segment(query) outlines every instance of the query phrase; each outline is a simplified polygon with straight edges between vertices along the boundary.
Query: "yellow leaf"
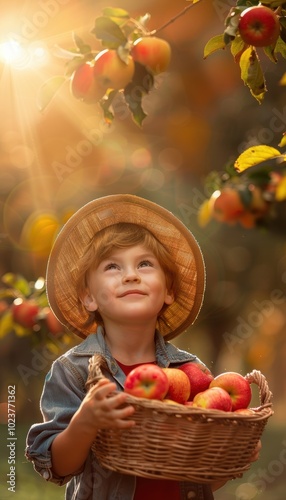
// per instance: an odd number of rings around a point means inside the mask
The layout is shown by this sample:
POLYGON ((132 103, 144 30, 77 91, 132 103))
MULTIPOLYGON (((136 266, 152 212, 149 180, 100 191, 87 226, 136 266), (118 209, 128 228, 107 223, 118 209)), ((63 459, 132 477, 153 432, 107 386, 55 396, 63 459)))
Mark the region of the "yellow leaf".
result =
POLYGON ((211 204, 209 199, 208 199, 204 201, 200 207, 198 213, 198 222, 201 227, 205 227, 209 222, 211 218, 211 204))
POLYGON ((279 85, 286 86, 286 71, 282 76, 279 82, 279 85))
POLYGON ((234 166, 238 172, 242 172, 247 169, 264 161, 279 157, 281 157, 281 153, 276 149, 266 145, 260 145, 251 147, 246 150, 239 156, 235 162, 234 166))
POLYGON ((218 50, 223 49, 226 47, 224 40, 224 36, 222 33, 221 35, 217 35, 211 38, 207 43, 204 48, 204 53, 203 57, 205 58, 207 57, 214 52, 218 50))
MULTIPOLYGON (((278 145, 281 147, 282 147, 286 146, 286 133, 285 131, 280 142, 278 145)), ((286 82, 285 83, 286 85, 286 82)))
POLYGON ((286 198, 286 176, 284 176, 277 186, 275 197, 277 201, 284 201, 286 198))
POLYGON ((239 61, 241 72, 241 78, 244 82, 249 88, 252 95, 257 99, 260 104, 263 99, 266 91, 266 86, 263 72, 256 52, 251 46, 242 53, 239 61))

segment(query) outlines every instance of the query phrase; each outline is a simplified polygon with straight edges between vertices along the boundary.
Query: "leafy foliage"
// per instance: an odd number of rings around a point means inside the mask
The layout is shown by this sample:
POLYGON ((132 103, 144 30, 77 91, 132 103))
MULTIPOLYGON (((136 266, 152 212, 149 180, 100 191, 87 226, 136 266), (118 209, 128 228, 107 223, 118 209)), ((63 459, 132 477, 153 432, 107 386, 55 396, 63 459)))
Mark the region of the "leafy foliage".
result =
MULTIPOLYGON (((286 9, 284 0, 266 0, 261 3, 257 0, 237 0, 236 5, 230 9, 225 19, 225 28, 223 33, 215 36, 210 39, 205 46, 204 53, 205 58, 217 51, 229 47, 235 62, 239 64, 241 72, 241 78, 250 91, 251 95, 261 104, 267 90, 265 78, 258 54, 258 48, 243 42, 238 29, 240 16, 243 11, 251 6, 264 5, 273 10, 279 18, 281 29, 280 35, 275 45, 263 47, 262 51, 272 63, 277 63, 279 54, 286 59, 286 9)), ((281 85, 286 85, 282 81, 281 85)))
POLYGON ((28 282, 23 276, 11 273, 5 273, 1 279, 2 285, 0 288, 0 339, 10 334, 14 334, 19 337, 25 336, 30 337, 33 344, 43 344, 49 348, 51 352, 57 355, 60 352, 58 346, 68 346, 72 340, 72 335, 66 331, 53 314, 49 307, 45 289, 45 282, 43 278, 38 278, 36 282, 28 282), (15 306, 19 308, 15 314, 15 306))
MULTIPOLYGON (((236 160, 227 165, 223 173, 211 172, 205 182, 208 187, 208 192, 212 192, 211 196, 201 204, 198 215, 198 222, 203 228, 213 219, 230 225, 239 224, 246 228, 253 228, 257 226, 266 226, 276 215, 275 204, 286 201, 286 154, 281 153, 278 149, 265 145, 248 147, 236 160)), ((285 145, 285 134, 279 145, 285 145)))

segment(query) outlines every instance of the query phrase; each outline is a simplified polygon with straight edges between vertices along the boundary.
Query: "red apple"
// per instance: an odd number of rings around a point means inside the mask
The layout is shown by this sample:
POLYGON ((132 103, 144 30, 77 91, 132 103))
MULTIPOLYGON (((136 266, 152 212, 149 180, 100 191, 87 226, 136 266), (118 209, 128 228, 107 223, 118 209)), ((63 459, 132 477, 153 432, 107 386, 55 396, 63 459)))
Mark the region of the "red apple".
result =
POLYGON ((164 398, 162 401, 163 402, 168 403, 166 404, 171 404, 176 405, 181 404, 173 400, 164 398))
POLYGON ((36 302, 30 299, 25 300, 19 299, 15 299, 15 300, 11 307, 12 317, 15 322, 27 328, 31 328, 35 325, 37 321, 37 317, 39 313, 39 307, 36 302))
POLYGON ((280 24, 279 19, 275 12, 268 7, 261 5, 253 6, 246 9, 241 13, 238 25, 238 31, 243 41, 247 44, 256 47, 264 47, 275 44, 280 34, 280 24))
POLYGON ((181 404, 185 403, 189 398, 191 389, 191 385, 188 377, 183 371, 176 368, 163 368, 163 370, 167 376, 169 384, 169 388, 167 393, 166 398, 174 401, 181 404))
POLYGON ((237 414, 254 415, 255 413, 255 411, 249 408, 241 408, 236 410, 233 412, 237 414))
POLYGON ((179 369, 183 371, 188 377, 190 381, 191 385, 191 390, 189 400, 191 401, 197 393, 201 392, 205 390, 209 387, 210 382, 212 381, 214 377, 210 370, 206 366, 199 362, 188 362, 180 366, 179 369))
POLYGON ((193 407, 208 409, 216 409, 226 411, 231 411, 232 406, 232 402, 229 394, 223 389, 219 387, 213 387, 206 390, 202 392, 197 394, 194 398, 193 403, 193 407))
POLYGON ((134 61, 130 54, 127 58, 127 62, 125 62, 120 58, 115 50, 105 49, 96 55, 94 62, 94 70, 93 74, 96 81, 100 86, 106 90, 109 89, 119 90, 125 88, 132 80, 135 69, 134 61))
POLYGON ((241 374, 234 372, 225 372, 215 377, 213 381, 210 384, 210 388, 219 387, 227 391, 231 398, 232 404, 232 412, 240 408, 247 408, 251 400, 252 394, 251 387, 249 383, 241 374))
POLYGON ((148 68, 152 73, 157 74, 166 71, 169 65, 171 57, 171 50, 170 46, 168 42, 160 38, 152 36, 139 38, 135 41, 131 51, 131 54, 134 60, 139 63, 148 68))
POLYGON ((210 199, 211 213, 214 219, 218 220, 220 222, 232 223, 232 224, 236 223, 239 217, 245 213, 245 208, 241 200, 238 191, 230 187, 226 187, 220 191, 215 191, 212 195, 210 199))
POLYGON ((71 92, 74 97, 82 100, 87 103, 94 103, 99 101, 105 94, 106 90, 94 77, 94 62, 86 62, 78 67, 74 72, 71 79, 71 92))
POLYGON ((167 393, 169 386, 167 375, 164 372, 159 366, 152 364, 142 364, 132 370, 127 376, 125 380, 124 387, 125 392, 126 392, 133 396, 150 399, 157 399, 161 400, 164 399, 167 393))
POLYGON ((64 327, 59 321, 54 314, 52 310, 48 307, 44 309, 46 325, 48 329, 51 334, 56 335, 64 332, 64 327))

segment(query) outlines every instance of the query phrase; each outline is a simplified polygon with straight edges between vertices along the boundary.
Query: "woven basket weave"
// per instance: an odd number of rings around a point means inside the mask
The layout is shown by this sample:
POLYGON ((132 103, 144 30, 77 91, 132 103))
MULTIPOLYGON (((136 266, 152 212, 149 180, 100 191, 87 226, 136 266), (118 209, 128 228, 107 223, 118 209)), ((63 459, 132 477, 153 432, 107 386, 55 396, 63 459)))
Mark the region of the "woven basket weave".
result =
MULTIPOLYGON (((99 430, 92 449, 101 465, 108 469, 122 473, 151 478, 208 483, 218 480, 228 480, 242 475, 251 465, 250 458, 262 434, 268 419, 273 413, 271 401, 272 397, 267 381, 260 371, 255 370, 244 377, 250 382, 258 385, 261 405, 255 409, 253 414, 240 414, 215 410, 209 410, 170 404, 156 400, 149 400, 128 395, 127 404, 133 405, 136 410, 130 418, 136 422, 135 426, 127 430, 107 429, 99 430)), ((101 356, 95 355, 90 359, 87 391, 103 376, 102 369, 107 369, 106 362, 101 356)))

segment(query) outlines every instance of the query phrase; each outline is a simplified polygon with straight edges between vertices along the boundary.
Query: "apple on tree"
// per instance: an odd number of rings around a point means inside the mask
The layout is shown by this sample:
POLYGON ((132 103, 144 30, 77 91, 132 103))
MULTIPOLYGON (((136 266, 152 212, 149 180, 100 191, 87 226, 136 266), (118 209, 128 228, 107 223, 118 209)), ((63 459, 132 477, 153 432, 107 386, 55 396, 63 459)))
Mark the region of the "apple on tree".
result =
POLYGON ((94 64, 91 62, 85 62, 78 67, 74 72, 71 79, 70 89, 72 94, 76 99, 80 99, 87 103, 93 103, 97 102, 104 96, 105 92, 105 88, 101 86, 98 82, 94 77, 94 64))
POLYGON ((105 49, 98 53, 94 61, 94 69, 93 74, 96 81, 105 91, 108 89, 120 90, 126 87, 131 81, 133 77, 135 69, 134 61, 132 57, 128 55, 126 62, 120 58, 116 50, 105 49))
POLYGON ((243 10, 240 16, 238 24, 238 31, 243 41, 247 44, 256 47, 265 47, 275 44, 280 34, 280 23, 277 15, 271 8, 261 5, 255 5, 243 10))
POLYGON ((51 334, 56 335, 64 332, 64 326, 62 325, 49 307, 47 307, 42 311, 45 315, 45 321, 48 329, 51 334))
POLYGON ((194 398, 193 403, 193 407, 201 408, 206 409, 215 409, 225 411, 231 411, 232 407, 232 403, 231 398, 227 391, 226 391, 220 387, 212 387, 202 392, 197 394, 194 398))
POLYGON ((169 386, 168 391, 165 397, 167 399, 169 399, 181 404, 184 404, 189 398, 191 389, 191 385, 190 381, 188 377, 182 370, 175 368, 163 368, 164 373, 167 375, 169 386))
POLYGON ((152 36, 139 37, 136 41, 135 41, 131 50, 131 54, 134 60, 144 66, 148 69, 154 74, 158 74, 164 72, 168 67, 170 62, 171 56, 171 48, 168 42, 160 38, 152 36))
POLYGON ((190 394, 189 399, 191 402, 196 394, 205 390, 209 387, 210 382, 212 381, 214 377, 210 370, 203 364, 199 362, 188 362, 180 366, 179 369, 185 373, 188 377, 190 381, 191 385, 191 390, 190 394))
POLYGON ((247 408, 251 400, 252 392, 250 384, 241 374, 234 372, 225 372, 215 377, 213 381, 210 384, 209 388, 214 388, 218 387, 224 389, 229 395, 231 399, 232 403, 232 411, 242 408, 247 408))
POLYGON ((12 316, 13 320, 17 323, 24 327, 29 328, 33 328, 37 322, 39 311, 39 306, 35 301, 31 299, 25 300, 18 298, 13 303, 11 308, 12 316))
POLYGON ((156 399, 160 400, 164 399, 168 391, 169 385, 167 376, 163 369, 156 365, 149 363, 136 366, 126 377, 124 387, 125 392, 133 396, 149 399, 156 399))

